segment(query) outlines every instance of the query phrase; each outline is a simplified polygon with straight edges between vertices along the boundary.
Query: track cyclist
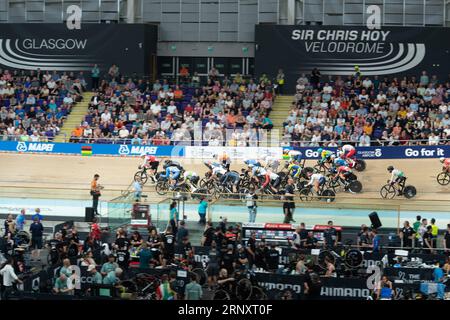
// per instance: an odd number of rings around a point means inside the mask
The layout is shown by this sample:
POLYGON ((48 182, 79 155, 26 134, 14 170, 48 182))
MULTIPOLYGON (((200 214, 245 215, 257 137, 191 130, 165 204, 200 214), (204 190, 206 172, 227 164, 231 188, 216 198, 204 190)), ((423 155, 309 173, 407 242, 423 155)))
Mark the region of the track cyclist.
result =
POLYGON ((197 184, 199 180, 199 176, 196 172, 192 171, 187 171, 183 173, 184 182, 190 186, 192 192, 194 193, 197 189, 197 184))
POLYGON ((341 158, 347 161, 350 167, 353 168, 355 165, 356 164, 355 159, 356 151, 355 147, 349 144, 345 144, 345 145, 338 147, 338 152, 341 158))
POLYGON ((150 174, 149 177, 153 180, 151 181, 156 182, 156 180, 155 176, 157 172, 160 163, 154 155, 150 155, 149 153, 145 153, 140 157, 143 159, 143 163, 137 168, 141 169, 146 168, 144 169, 149 170, 150 174))
POLYGON ((178 179, 180 178, 181 173, 181 169, 174 163, 170 160, 166 160, 164 165, 165 169, 165 173, 160 176, 167 179, 169 179, 170 188, 172 189, 176 187, 178 179))
POLYGON ((347 189, 348 185, 349 179, 353 174, 353 172, 351 168, 345 165, 346 166, 339 166, 337 169, 336 174, 334 178, 340 177, 346 184, 345 189, 347 189))
POLYGON ((266 156, 265 161, 266 165, 265 168, 268 169, 272 170, 274 172, 278 172, 278 169, 280 165, 280 160, 276 157, 270 156, 266 156))
POLYGON ((391 177, 388 181, 389 184, 393 185, 397 183, 399 187, 399 191, 398 195, 401 196, 403 193, 403 189, 405 185, 407 179, 403 172, 401 170, 397 169, 396 169, 392 166, 388 166, 387 171, 391 173, 391 177))
POLYGON ((443 172, 447 172, 448 174, 450 167, 450 158, 446 158, 442 157, 438 160, 443 164, 442 170, 443 172))
POLYGON ((310 180, 306 186, 307 187, 312 185, 316 195, 320 196, 320 187, 324 185, 326 181, 326 179, 324 175, 320 173, 316 173, 308 172, 308 176, 310 180))
POLYGON ((231 159, 227 154, 226 152, 222 152, 224 153, 217 155, 219 154, 214 154, 213 157, 216 160, 228 171, 230 170, 231 163, 231 159))
POLYGON ((335 155, 332 151, 328 150, 324 150, 323 148, 319 148, 317 151, 319 155, 320 158, 318 162, 320 165, 324 165, 327 169, 329 169, 332 162, 335 157, 335 155))
POLYGON ((274 194, 278 193, 278 187, 281 181, 281 179, 279 175, 275 173, 270 170, 265 170, 264 179, 265 179, 262 185, 262 190, 269 188, 274 194))

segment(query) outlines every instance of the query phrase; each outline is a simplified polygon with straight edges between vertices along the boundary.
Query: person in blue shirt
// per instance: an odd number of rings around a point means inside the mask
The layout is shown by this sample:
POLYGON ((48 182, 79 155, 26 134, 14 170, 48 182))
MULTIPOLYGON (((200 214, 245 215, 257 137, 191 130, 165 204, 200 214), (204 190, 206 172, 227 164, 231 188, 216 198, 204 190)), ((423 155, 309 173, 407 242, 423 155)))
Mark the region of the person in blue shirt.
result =
POLYGON ((201 199, 198 208, 198 213, 200 218, 199 223, 200 224, 206 224, 206 216, 208 204, 207 199, 206 201, 205 197, 201 197, 201 199))
POLYGON ((120 280, 119 278, 123 271, 121 268, 116 268, 115 270, 108 272, 106 276, 103 279, 103 284, 110 285, 114 285, 114 286, 118 284, 120 280))
POLYGON ((22 209, 20 213, 16 218, 16 227, 17 231, 23 231, 25 223, 26 223, 25 213, 25 209, 22 209))
POLYGON ((168 178, 172 189, 176 187, 176 185, 177 181, 180 176, 180 170, 178 167, 174 166, 168 166, 166 169, 166 170, 165 174, 162 174, 161 177, 168 178))
POLYGON ((177 202, 175 201, 173 201, 170 206, 169 221, 170 224, 172 228, 173 234, 175 237, 178 230, 179 213, 177 209, 177 202))
POLYGON ((41 208, 37 208, 36 207, 35 212, 32 216, 31 219, 34 221, 36 217, 39 221, 41 221, 43 220, 43 217, 40 212, 41 212, 40 209, 41 208))
POLYGON ((137 254, 139 258, 139 268, 143 269, 148 268, 150 268, 150 262, 153 258, 153 255, 151 249, 148 248, 148 244, 145 242, 141 245, 141 249, 137 254))
POLYGON ((378 252, 380 251, 380 247, 381 241, 380 235, 378 235, 378 233, 376 229, 372 229, 371 231, 372 239, 372 244, 373 252, 378 252))

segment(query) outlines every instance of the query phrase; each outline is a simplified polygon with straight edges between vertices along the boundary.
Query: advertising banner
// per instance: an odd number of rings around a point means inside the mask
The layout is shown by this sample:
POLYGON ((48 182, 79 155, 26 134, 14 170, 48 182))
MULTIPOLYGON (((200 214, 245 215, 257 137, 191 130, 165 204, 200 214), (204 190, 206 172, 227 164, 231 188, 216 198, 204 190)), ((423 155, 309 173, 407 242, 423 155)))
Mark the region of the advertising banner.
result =
POLYGON ((282 154, 282 147, 219 147, 209 146, 205 147, 197 146, 186 146, 185 149, 185 158, 204 159, 212 159, 214 155, 220 155, 225 152, 230 158, 235 159, 263 159, 268 156, 276 157, 281 158, 282 154))
POLYGON ((98 64, 102 72, 107 72, 112 63, 117 65, 121 74, 131 75, 135 72, 139 74, 147 74, 151 73, 150 55, 156 54, 157 44, 157 27, 153 25, 133 24, 82 24, 80 29, 68 29, 66 24, 39 24, 39 28, 34 24, 1 24, 0 49, 0 66, 5 69, 43 70, 72 71, 90 71, 94 64, 98 64))
POLYGON ((256 75, 264 73, 275 76, 279 68, 284 69, 286 84, 286 90, 294 91, 296 81, 302 73, 310 75, 313 68, 318 68, 322 75, 337 75, 346 76, 354 73, 354 67, 358 65, 363 76, 384 76, 394 75, 398 77, 409 75, 419 76, 422 70, 426 70, 431 74, 435 74, 442 78, 447 77, 447 70, 441 67, 446 64, 450 57, 446 42, 441 40, 450 38, 450 29, 437 27, 383 27, 379 30, 370 30, 363 26, 325 26, 273 25, 256 25, 255 36, 256 40, 255 61, 256 75))
POLYGON ((0 144, 0 152, 40 153, 47 154, 61 154, 82 155, 85 147, 89 147, 93 156, 99 155, 102 156, 141 156, 143 153, 155 155, 155 156, 180 157, 184 156, 184 147, 172 146, 160 146, 138 145, 103 144, 88 144, 41 142, 28 142, 2 141, 0 144))

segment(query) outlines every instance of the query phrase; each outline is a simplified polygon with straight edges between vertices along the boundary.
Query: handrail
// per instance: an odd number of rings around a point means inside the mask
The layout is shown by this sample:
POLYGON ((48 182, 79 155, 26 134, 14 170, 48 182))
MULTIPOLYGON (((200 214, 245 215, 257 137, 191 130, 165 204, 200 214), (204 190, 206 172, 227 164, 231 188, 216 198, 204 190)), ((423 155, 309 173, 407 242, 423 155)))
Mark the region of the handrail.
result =
MULTIPOLYGON (((260 146, 265 142, 274 147, 284 147, 288 146, 297 147, 312 147, 327 146, 332 142, 328 140, 313 142, 306 140, 290 141, 285 143, 278 138, 278 136, 273 134, 277 129, 272 129, 271 139, 263 139, 246 141, 243 147, 250 146, 260 146)), ((64 135, 64 142, 112 144, 131 144, 132 138, 107 137, 103 138, 90 138, 72 137, 68 138, 66 133, 60 133, 52 139, 44 139, 37 142, 52 142, 59 135, 64 135)), ((402 140, 397 140, 393 143, 399 143, 395 145, 391 142, 385 142, 378 139, 370 139, 370 146, 383 146, 387 147, 406 146, 414 146, 418 145, 429 146, 433 146, 450 145, 450 139, 440 139, 438 144, 430 144, 428 139, 402 140)), ((204 144, 215 147, 215 145, 208 145, 212 140, 190 139, 188 140, 170 140, 169 145, 204 146, 204 144)), ((0 141, 21 141, 21 135, 0 135, 0 141)), ((234 147, 239 147, 239 145, 228 146, 227 143, 234 140, 225 136, 224 138, 219 140, 219 146, 234 147)), ((358 141, 346 140, 336 141, 336 145, 350 144, 356 146, 360 145, 358 141)), ((265 129, 259 129, 261 130, 268 131, 265 129)))

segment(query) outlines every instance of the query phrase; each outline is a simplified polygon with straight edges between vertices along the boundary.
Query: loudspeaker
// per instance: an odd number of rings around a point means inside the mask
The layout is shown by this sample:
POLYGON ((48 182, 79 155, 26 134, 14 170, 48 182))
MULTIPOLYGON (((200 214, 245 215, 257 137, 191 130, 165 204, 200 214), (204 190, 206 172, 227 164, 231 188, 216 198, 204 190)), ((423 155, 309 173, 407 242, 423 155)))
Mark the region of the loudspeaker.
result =
POLYGON ((94 213, 94 208, 90 207, 86 207, 85 210, 85 222, 92 222, 95 216, 94 213))
POLYGON ((369 216, 371 223, 371 228, 373 228, 377 229, 382 226, 382 224, 378 216, 377 212, 373 212, 369 214, 369 216))

